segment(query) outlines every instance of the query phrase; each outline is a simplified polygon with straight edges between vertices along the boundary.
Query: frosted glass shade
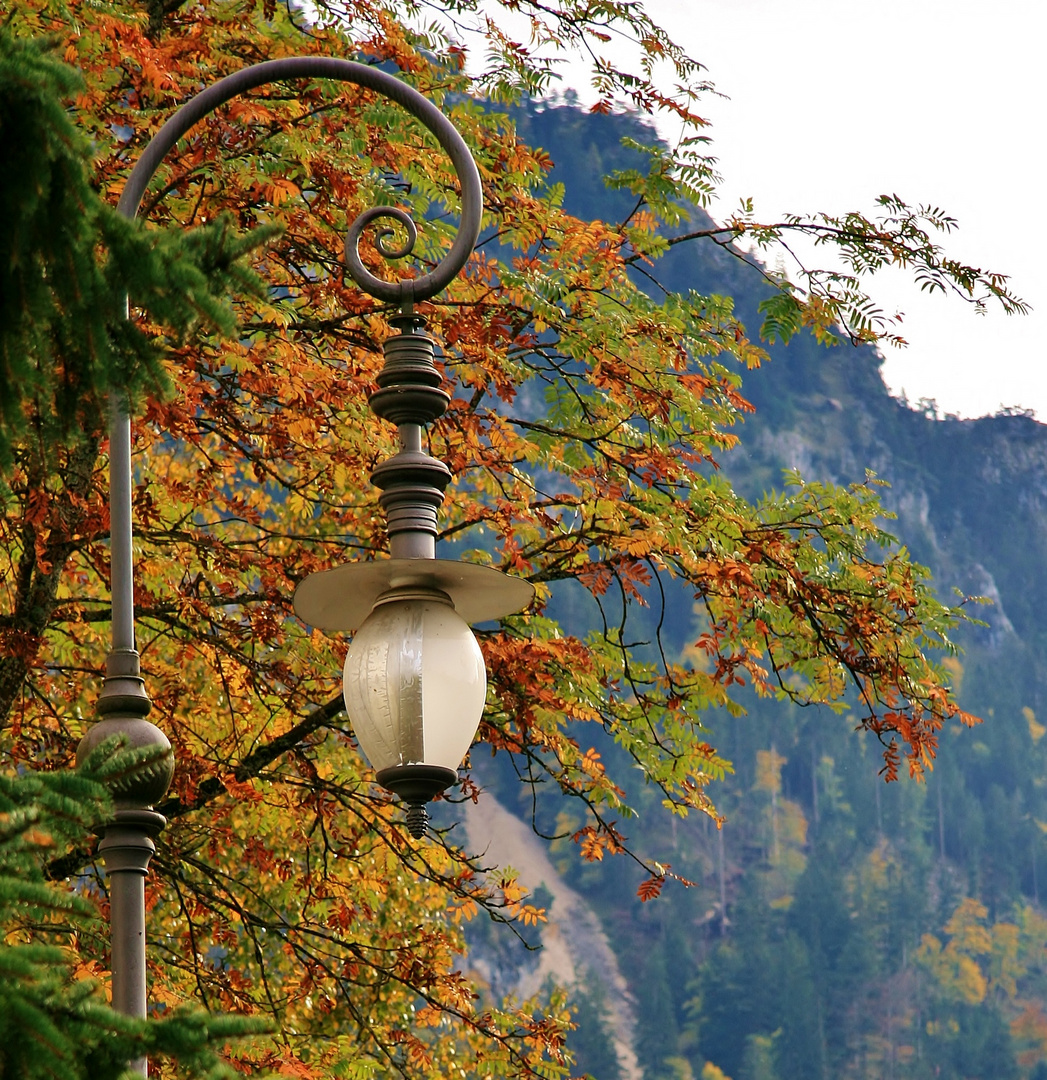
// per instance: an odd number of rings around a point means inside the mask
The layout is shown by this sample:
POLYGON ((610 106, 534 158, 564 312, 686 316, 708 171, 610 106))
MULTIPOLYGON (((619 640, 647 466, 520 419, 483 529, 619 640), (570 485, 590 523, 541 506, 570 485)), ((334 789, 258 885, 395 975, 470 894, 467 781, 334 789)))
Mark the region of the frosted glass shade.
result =
POLYGON ((447 599, 414 592, 409 597, 380 600, 353 638, 345 663, 343 684, 345 705, 359 743, 370 764, 379 772, 397 766, 422 764, 456 770, 467 752, 480 721, 486 696, 486 673, 482 654, 472 631, 447 599))

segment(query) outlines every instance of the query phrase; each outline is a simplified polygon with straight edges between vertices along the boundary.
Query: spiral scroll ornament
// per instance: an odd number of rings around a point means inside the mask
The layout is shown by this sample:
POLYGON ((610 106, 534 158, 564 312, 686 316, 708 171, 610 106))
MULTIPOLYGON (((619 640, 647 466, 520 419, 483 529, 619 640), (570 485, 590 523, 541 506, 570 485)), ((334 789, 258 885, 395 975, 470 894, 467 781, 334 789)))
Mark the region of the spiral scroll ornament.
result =
MULTIPOLYGON (((417 229, 412 218, 401 209, 390 206, 380 206, 365 211, 358 216, 349 227, 345 240, 344 257, 347 270, 356 284, 371 295, 379 296, 389 284, 371 273, 364 265, 359 255, 359 243, 364 231, 372 222, 382 219, 392 219, 402 226, 407 235, 404 243, 396 247, 391 247, 388 242, 395 234, 394 228, 387 226, 377 229, 374 235, 374 246, 383 258, 392 261, 407 257, 413 252, 418 236, 417 229)), ((404 279, 397 283, 401 291, 399 298, 401 305, 412 304, 416 298, 413 279, 404 279)))
POLYGON ((298 57, 262 62, 225 77, 190 100, 157 133, 132 171, 118 207, 125 216, 135 218, 147 185, 165 156, 183 135, 208 114, 236 96, 268 83, 300 78, 325 78, 359 85, 397 103, 418 120, 432 133, 450 158, 461 188, 461 212, 459 230, 448 254, 431 272, 418 277, 389 282, 378 278, 364 267, 357 252, 362 228, 377 218, 393 218, 408 230, 408 243, 402 254, 393 254, 385 242, 392 230, 379 230, 377 248, 385 258, 400 258, 412 251, 418 235, 414 224, 401 209, 381 206, 364 212, 350 227, 346 243, 346 264, 351 277, 365 292, 384 302, 407 306, 432 297, 444 289, 465 265, 477 242, 482 215, 482 189, 479 172, 464 140, 447 117, 423 95, 390 74, 359 63, 327 57, 298 57))

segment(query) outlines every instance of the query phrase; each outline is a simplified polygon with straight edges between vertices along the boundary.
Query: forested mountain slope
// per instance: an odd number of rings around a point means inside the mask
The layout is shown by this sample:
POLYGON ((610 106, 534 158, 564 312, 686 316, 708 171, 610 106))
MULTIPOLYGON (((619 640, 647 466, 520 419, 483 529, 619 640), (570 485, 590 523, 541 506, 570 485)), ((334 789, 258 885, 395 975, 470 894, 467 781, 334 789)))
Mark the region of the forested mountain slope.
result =
MULTIPOLYGON (((962 656, 945 659, 964 708, 984 718, 983 725, 946 737, 927 783, 878 781, 871 737, 854 735, 844 717, 754 700, 744 718, 710 715, 708 725, 736 771, 712 793, 727 821, 722 831, 691 817, 667 834, 646 831, 644 815, 622 826, 644 852, 698 883, 642 904, 634 894, 641 875, 613 859, 581 866, 565 856, 558 869, 599 911, 635 998, 639 1054, 645 1077, 729 1075, 736 1080, 866 1077, 1047 1077, 1047 922, 1039 903, 1047 888, 1047 664, 1047 426, 1021 413, 968 421, 939 415, 932 402, 913 405, 889 397, 874 350, 844 344, 828 350, 802 334, 758 370, 743 373, 742 392, 757 408, 745 423, 740 447, 722 460, 723 469, 750 497, 783 484, 785 470, 841 484, 864 480, 868 469, 887 482, 882 503, 898 515, 891 530, 932 573, 940 593, 988 596, 991 606, 968 605, 983 624, 961 628, 962 656)), ((518 115, 522 137, 550 151, 568 210, 594 218, 619 219, 633 208, 629 196, 601 188, 600 175, 634 162, 619 139, 651 137, 628 118, 590 115, 566 103, 518 115)), ((678 245, 657 267, 658 280, 675 290, 730 294, 753 333, 763 292, 759 273, 710 243, 678 245)), ((594 976, 574 1048, 599 1080, 614 1080, 618 1072, 598 1018, 607 992, 594 976)), ((680 594, 668 605, 669 637, 684 651, 697 630, 688 596, 680 594)), ((569 832, 574 824, 556 800, 538 801, 537 821, 548 832, 569 832)), ((513 804, 513 778, 490 776, 503 801, 513 804)), ((531 816, 531 792, 521 788, 519 811, 531 816)))

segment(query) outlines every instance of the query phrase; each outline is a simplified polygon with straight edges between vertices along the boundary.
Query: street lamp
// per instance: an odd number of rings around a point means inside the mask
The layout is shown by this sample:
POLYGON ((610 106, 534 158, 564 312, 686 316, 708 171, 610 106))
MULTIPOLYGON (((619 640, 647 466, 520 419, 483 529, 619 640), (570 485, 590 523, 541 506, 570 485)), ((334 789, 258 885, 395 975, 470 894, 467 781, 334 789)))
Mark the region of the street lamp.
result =
MULTIPOLYGON (((414 224, 399 208, 379 207, 364 212, 349 228, 345 249, 347 270, 362 290, 400 309, 391 321, 397 332, 384 344, 385 362, 369 404, 374 414, 397 424, 401 450, 372 472, 387 519, 391 558, 342 566, 306 578, 295 591, 294 609, 303 621, 327 631, 356 631, 344 672, 345 704, 359 741, 381 784, 409 803, 408 824, 413 836, 425 835, 427 801, 450 784, 479 724, 487 687, 482 656, 468 624, 498 618, 526 607, 533 597, 533 586, 488 567, 436 559, 437 511, 452 475, 446 465, 424 451, 424 426, 441 415, 449 401, 434 362, 434 345, 413 305, 438 293, 459 273, 476 244, 482 213, 481 179, 467 147, 449 120, 426 98, 394 77, 365 65, 331 58, 303 57, 264 62, 222 79, 189 101, 156 133, 132 171, 119 203, 120 213, 135 218, 147 185, 166 154, 194 124, 232 97, 271 82, 300 78, 326 78, 360 85, 396 102, 422 122, 450 156, 462 188, 460 229, 446 258, 425 276, 388 283, 363 267, 357 248, 363 229, 376 219, 393 218, 407 230, 408 244, 396 251, 387 248, 389 228, 378 231, 377 248, 389 259, 410 253, 417 237, 414 224)), ((113 1008, 134 1016, 146 1015, 144 879, 165 819, 152 808, 168 791, 175 767, 168 738, 145 718, 150 708, 134 639, 130 418, 123 403, 114 397, 111 411, 110 464, 112 643, 98 709, 101 716, 79 745, 78 760, 111 735, 120 735, 131 747, 153 749, 152 763, 114 785, 115 812, 99 845, 110 880, 113 1008)), ((144 1058, 132 1066, 147 1075, 144 1058)))

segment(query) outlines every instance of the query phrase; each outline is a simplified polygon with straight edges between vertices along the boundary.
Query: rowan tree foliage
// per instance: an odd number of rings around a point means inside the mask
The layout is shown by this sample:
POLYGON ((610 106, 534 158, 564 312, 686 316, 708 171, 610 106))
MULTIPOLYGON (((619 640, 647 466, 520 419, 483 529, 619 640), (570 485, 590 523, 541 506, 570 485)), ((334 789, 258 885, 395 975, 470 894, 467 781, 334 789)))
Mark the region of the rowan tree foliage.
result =
MULTIPOLYGON (((479 633, 491 685, 476 752, 508 755, 526 778, 554 783, 588 815, 574 836, 582 859, 622 853, 648 868, 643 897, 655 897, 672 869, 629 845, 626 785, 594 748, 599 733, 661 793, 666 814, 715 813, 708 786, 729 767, 706 739, 701 719, 715 706, 739 711, 738 690, 852 708, 883 741, 887 776, 928 767, 943 724, 960 715, 932 658, 961 614, 934 599, 923 572, 884 530, 874 482, 842 490, 801 480, 753 506, 734 493, 715 467, 747 408, 739 374, 766 357, 723 296, 647 294, 634 283, 633 267, 656 279, 664 224, 679 225, 717 180, 698 112, 703 74, 634 3, 504 4, 530 24, 526 44, 470 0, 443 5, 440 20, 421 4, 323 3, 309 17, 293 6, 208 0, 191 5, 104 0, 72 11, 36 0, 5 0, 6 27, 21 42, 45 40, 81 83, 62 82, 68 119, 91 148, 92 189, 112 203, 147 139, 193 92, 248 63, 292 54, 330 54, 385 65, 435 101, 457 124, 480 164, 487 210, 481 243, 461 278, 424 310, 440 346, 452 405, 428 436, 455 475, 441 522, 456 554, 529 577, 540 591, 535 608, 479 633), (546 88, 558 44, 590 50, 603 109, 670 110, 693 132, 676 150, 648 146, 649 170, 612 178, 637 196, 624 222, 583 222, 564 213, 543 152, 521 144, 499 101, 546 88), (666 588, 691 598, 701 613, 692 650, 674 650, 656 633, 666 588), (590 633, 565 632, 546 604, 572 588, 590 598, 598 617, 590 633), (632 36, 645 57, 634 76, 599 58, 608 32, 632 36), (474 84, 462 63, 472 20, 485 40, 485 75, 474 84), (684 87, 674 98, 657 91, 651 65, 666 62, 684 87), (634 614, 654 610, 652 638, 637 641, 634 614)), ((360 757, 338 691, 345 643, 310 631, 291 616, 290 597, 303 576, 347 560, 380 557, 387 539, 368 472, 395 440, 366 410, 391 314, 352 285, 339 261, 345 227, 360 211, 385 202, 404 206, 422 225, 419 264, 436 261, 454 236, 456 180, 438 146, 393 104, 355 87, 304 82, 265 87, 209 116, 168 156, 143 204, 143 220, 176 236, 221 221, 241 235, 276 226, 280 235, 250 257, 263 294, 236 293, 234 333, 167 334, 163 362, 172 392, 147 397, 134 428, 138 638, 156 723, 173 739, 178 766, 148 893, 153 999, 268 1016, 279 1034, 230 1046, 235 1067, 301 1076, 565 1075, 566 1001, 497 1002, 461 970, 462 922, 479 916, 526 924, 542 917, 510 873, 486 874, 444 834, 418 844, 360 757)), ((49 457, 38 438, 15 442, 1 529, 0 728, 6 770, 63 770, 90 720, 108 640, 105 438, 86 411, 90 437, 49 457)), ((885 259, 913 265, 917 276, 1014 305, 1004 280, 949 261, 935 243, 936 217, 891 202, 880 217, 856 215, 760 225, 749 215, 689 238, 694 244, 812 229, 851 259, 854 274, 809 273, 804 289, 781 281, 765 333, 881 334, 857 275, 885 259)), ((94 865, 91 844, 74 843, 52 853, 46 872, 57 880, 94 865)), ((78 962, 103 971, 107 954, 100 922, 78 933, 78 962)), ((152 334, 165 318, 131 288, 135 325, 152 334)), ((26 345, 68 371, 71 338, 26 345)), ((49 405, 29 394, 25 430, 33 433, 49 405)), ((60 293, 41 293, 64 314, 60 293)))

